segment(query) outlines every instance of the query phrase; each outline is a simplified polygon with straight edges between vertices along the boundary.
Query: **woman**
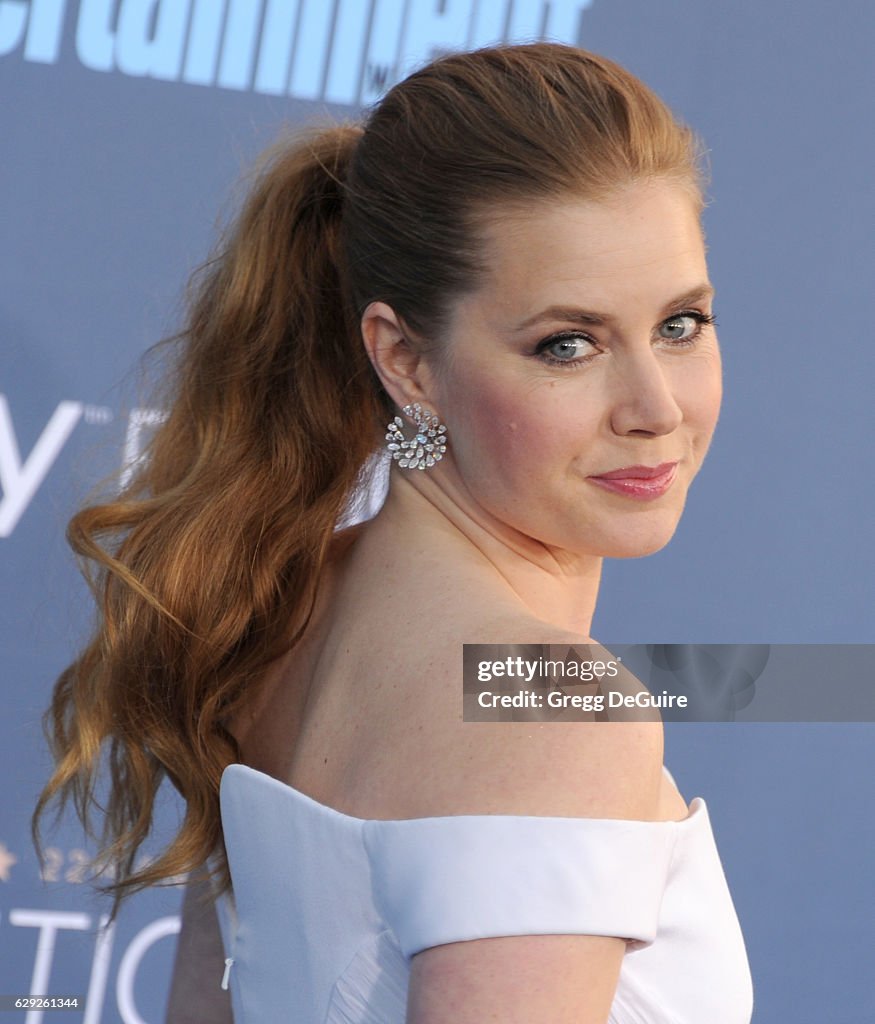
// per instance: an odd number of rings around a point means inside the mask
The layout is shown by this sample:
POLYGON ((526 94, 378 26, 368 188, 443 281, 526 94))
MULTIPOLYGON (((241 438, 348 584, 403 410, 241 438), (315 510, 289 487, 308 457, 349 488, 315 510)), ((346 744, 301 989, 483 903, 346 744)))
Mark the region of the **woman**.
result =
POLYGON ((92 644, 59 681, 53 701, 57 771, 39 802, 72 791, 84 811, 101 740, 111 741, 114 784, 108 809, 115 898, 191 869, 169 1020, 229 1019, 221 967, 237 1021, 451 1022, 748 1022, 751 975, 701 797, 688 807, 664 769, 660 721, 462 722, 460 663, 463 643, 572 645, 588 642, 603 558, 650 555, 670 540, 717 421, 722 384, 700 220, 703 205, 695 139, 645 86, 611 61, 573 48, 539 43, 444 57, 394 87, 362 126, 332 128, 275 151, 194 302, 170 411, 137 478, 119 500, 81 512, 70 525, 73 546, 102 565, 102 627, 92 644), (154 792, 166 772, 188 803, 184 827, 159 860, 136 872, 131 858, 147 833, 154 792), (383 444, 392 459, 388 497, 375 518, 337 529, 383 444), (204 879, 203 864, 215 866, 224 952, 204 879))

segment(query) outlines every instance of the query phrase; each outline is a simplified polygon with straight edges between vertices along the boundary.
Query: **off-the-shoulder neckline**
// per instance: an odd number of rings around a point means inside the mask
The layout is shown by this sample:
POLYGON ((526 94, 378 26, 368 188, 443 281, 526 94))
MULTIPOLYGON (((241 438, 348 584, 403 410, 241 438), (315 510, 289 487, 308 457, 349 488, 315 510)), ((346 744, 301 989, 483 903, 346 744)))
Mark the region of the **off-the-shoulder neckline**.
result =
POLYGON ((320 802, 292 786, 268 774, 241 763, 230 763, 223 771, 220 782, 220 792, 227 784, 226 780, 236 775, 253 780, 264 780, 269 784, 292 795, 296 800, 326 816, 362 825, 368 824, 402 826, 418 823, 456 819, 510 818, 541 821, 554 820, 662 827, 673 826, 682 828, 703 818, 706 806, 702 797, 694 797, 688 806, 688 815, 682 819, 670 819, 651 821, 636 819, 598 818, 583 818, 564 816, 489 814, 436 815, 401 819, 366 819, 347 814, 320 802))

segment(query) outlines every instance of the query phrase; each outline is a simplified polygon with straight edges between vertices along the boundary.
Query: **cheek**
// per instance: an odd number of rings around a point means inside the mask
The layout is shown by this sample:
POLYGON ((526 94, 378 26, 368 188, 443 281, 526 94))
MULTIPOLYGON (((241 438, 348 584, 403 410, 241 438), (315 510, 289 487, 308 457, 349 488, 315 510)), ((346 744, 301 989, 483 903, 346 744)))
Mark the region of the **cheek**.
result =
POLYGON ((456 450, 456 459, 462 473, 474 473, 481 481, 513 489, 524 488, 561 462, 573 457, 582 437, 579 403, 562 402, 553 386, 541 384, 531 389, 509 387, 499 382, 483 383, 482 379, 477 383, 470 379, 453 397, 454 408, 459 411, 460 435, 456 450))
POLYGON ((481 466, 481 470, 510 461, 515 462, 526 459, 540 442, 540 429, 528 406, 515 400, 505 389, 486 387, 471 388, 465 400, 465 427, 464 446, 476 459, 487 458, 489 463, 481 466))
POLYGON ((702 448, 706 448, 714 431, 719 416, 722 399, 722 376, 719 358, 713 357, 704 362, 691 365, 683 381, 682 386, 684 419, 690 429, 694 432, 696 440, 702 448))
POLYGON ((710 372, 701 383, 698 393, 698 399, 697 406, 700 420, 707 429, 713 430, 718 418, 722 401, 722 376, 719 360, 715 360, 710 367, 710 372))

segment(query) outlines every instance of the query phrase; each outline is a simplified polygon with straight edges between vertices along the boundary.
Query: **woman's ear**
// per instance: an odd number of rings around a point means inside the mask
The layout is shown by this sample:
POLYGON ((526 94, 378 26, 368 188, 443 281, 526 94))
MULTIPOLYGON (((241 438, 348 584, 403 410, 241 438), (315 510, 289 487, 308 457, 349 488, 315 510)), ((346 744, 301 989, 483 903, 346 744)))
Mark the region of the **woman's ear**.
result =
POLYGON ((428 406, 432 380, 421 347, 411 340, 411 333, 391 307, 383 302, 372 302, 366 307, 361 320, 361 332, 367 354, 386 391, 399 408, 415 402, 428 406))

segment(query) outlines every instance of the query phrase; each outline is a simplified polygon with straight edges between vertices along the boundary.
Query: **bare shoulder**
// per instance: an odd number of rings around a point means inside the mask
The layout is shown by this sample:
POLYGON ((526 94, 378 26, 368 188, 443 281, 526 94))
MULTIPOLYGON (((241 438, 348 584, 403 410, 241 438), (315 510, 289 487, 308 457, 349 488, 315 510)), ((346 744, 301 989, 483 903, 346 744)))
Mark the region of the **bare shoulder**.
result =
MULTIPOLYGON (((434 702, 432 723, 440 744, 428 747, 427 814, 466 813, 656 820, 662 774, 663 742, 661 722, 537 721, 464 722, 451 695, 461 695, 460 652, 450 648, 432 651, 429 683, 434 702)), ((411 1024, 472 1024, 484 1020, 549 1020, 555 1024, 604 1024, 609 1015, 626 946, 623 936, 583 933, 579 934, 541 934, 492 937, 439 945, 422 950, 412 958, 407 1019, 411 1024)), ((480 619, 466 635, 472 643, 519 649, 519 657, 542 646, 564 658, 571 652, 598 653, 599 646, 526 616, 500 614, 480 619)))
POLYGON ((564 721, 560 720, 492 721, 463 721, 462 643, 477 645, 464 651, 476 656, 490 651, 479 645, 495 645, 502 658, 525 659, 526 653, 546 651, 561 660, 576 656, 592 658, 611 655, 597 644, 525 615, 499 611, 473 624, 459 643, 429 644, 419 731, 418 814, 505 814, 657 820, 662 780, 663 730, 661 721, 564 721))

